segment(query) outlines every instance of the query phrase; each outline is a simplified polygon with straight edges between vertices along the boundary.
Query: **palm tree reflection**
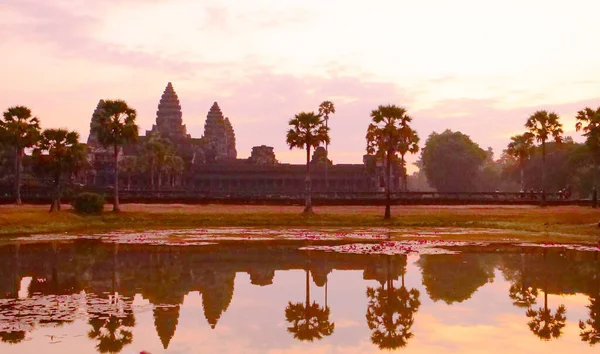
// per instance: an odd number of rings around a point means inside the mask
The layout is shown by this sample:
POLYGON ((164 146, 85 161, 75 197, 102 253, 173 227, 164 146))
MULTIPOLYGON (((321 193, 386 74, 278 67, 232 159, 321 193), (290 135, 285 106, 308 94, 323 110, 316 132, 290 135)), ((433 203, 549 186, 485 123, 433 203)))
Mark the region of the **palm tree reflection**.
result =
POLYGON ((534 287, 530 286, 528 279, 526 266, 525 265, 525 259, 523 253, 520 256, 520 263, 521 267, 518 278, 515 282, 512 283, 509 289, 509 296, 513 301, 513 305, 522 308, 530 308, 531 306, 536 304, 538 293, 538 289, 534 287))
POLYGON ((526 313, 527 318, 528 317, 532 319, 528 322, 528 326, 533 333, 541 339, 545 340, 549 340, 553 338, 559 338, 561 334, 561 330, 566 326, 566 309, 564 305, 560 305, 554 315, 552 315, 552 311, 547 307, 547 295, 545 292, 544 299, 544 307, 536 310, 529 308, 526 313))
POLYGON ((323 307, 319 305, 314 301, 311 305, 310 300, 309 272, 306 268, 306 299, 305 303, 295 303, 289 302, 285 310, 286 321, 292 325, 286 330, 293 334, 294 338, 303 341, 314 341, 314 339, 321 339, 332 334, 335 328, 335 324, 330 322, 329 318, 330 314, 329 306, 323 307))
POLYGON ((113 314, 107 315, 96 314, 91 317, 88 322, 93 327, 88 333, 88 339, 96 339, 99 341, 95 348, 101 353, 118 353, 122 351, 125 346, 132 343, 133 336, 131 330, 131 328, 135 326, 135 319, 132 311, 126 311, 124 316, 118 316, 113 314))
POLYGON ((579 321, 580 335, 581 340, 587 342, 592 346, 600 342, 600 277, 598 276, 598 272, 600 265, 596 259, 594 279, 595 286, 594 291, 595 295, 589 298, 590 303, 587 307, 589 311, 589 319, 586 321, 579 321))
POLYGON ((406 271, 405 262, 401 272, 402 278, 402 284, 400 289, 394 289, 393 278, 390 270, 391 256, 386 256, 387 266, 387 277, 386 281, 382 283, 379 289, 367 287, 367 295, 369 302, 366 317, 369 328, 373 331, 371 337, 372 342, 380 347, 380 349, 394 349, 406 346, 407 342, 413 335, 410 330, 414 322, 414 315, 420 306, 419 295, 419 291, 415 289, 407 290, 404 283, 404 275, 406 271))
POLYGON ((579 322, 580 334, 581 340, 587 342, 591 345, 596 345, 594 344, 600 343, 600 297, 590 298, 590 303, 587 307, 589 310, 589 318, 586 322, 582 321, 579 322))
POLYGON ((544 251, 542 267, 543 271, 544 297, 544 307, 537 310, 532 309, 531 306, 526 312, 526 316, 531 319, 528 323, 530 330, 541 339, 547 341, 561 336, 562 330, 566 325, 566 308, 563 304, 557 308, 556 312, 553 316, 551 311, 548 307, 548 282, 550 265, 547 262, 547 250, 544 251))

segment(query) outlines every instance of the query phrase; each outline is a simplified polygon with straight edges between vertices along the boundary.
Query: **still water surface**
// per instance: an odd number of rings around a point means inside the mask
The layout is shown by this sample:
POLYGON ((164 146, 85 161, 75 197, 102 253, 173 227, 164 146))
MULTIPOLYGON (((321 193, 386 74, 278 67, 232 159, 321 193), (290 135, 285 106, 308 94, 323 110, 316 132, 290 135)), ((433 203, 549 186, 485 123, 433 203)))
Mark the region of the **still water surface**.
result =
POLYGON ((153 353, 368 353, 392 348, 405 353, 522 353, 598 352, 600 339, 600 263, 598 253, 562 249, 497 245, 461 247, 458 254, 365 255, 300 250, 292 243, 265 243, 194 246, 184 247, 112 244, 95 241, 78 241, 66 243, 11 244, 0 247, 0 353, 138 353, 143 350, 153 353))

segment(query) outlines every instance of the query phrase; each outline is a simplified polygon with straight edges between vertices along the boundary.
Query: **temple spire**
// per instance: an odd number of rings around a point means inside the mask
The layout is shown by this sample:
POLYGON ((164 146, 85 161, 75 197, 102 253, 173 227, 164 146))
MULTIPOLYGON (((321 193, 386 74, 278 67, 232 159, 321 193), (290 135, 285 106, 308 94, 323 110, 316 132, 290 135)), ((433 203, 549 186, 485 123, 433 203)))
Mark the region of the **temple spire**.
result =
POLYGON ((147 135, 157 132, 166 137, 178 139, 187 138, 191 137, 186 133, 186 127, 183 123, 182 116, 182 110, 180 102, 171 82, 168 83, 162 95, 159 103, 157 112, 156 123, 152 128, 152 130, 147 132, 147 135))
POLYGON ((208 113, 204 129, 204 137, 207 144, 207 152, 211 160, 218 161, 237 159, 237 153, 235 145, 235 134, 230 120, 224 116, 217 102, 214 102, 208 113))

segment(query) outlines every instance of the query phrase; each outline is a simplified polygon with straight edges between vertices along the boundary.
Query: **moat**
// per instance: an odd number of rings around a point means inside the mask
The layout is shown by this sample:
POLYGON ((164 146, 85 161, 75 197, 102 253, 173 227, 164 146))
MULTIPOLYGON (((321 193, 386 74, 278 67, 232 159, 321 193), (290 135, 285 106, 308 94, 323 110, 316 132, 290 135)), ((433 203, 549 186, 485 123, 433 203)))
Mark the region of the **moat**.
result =
POLYGON ((41 241, 42 237, 9 241, 0 246, 0 352, 5 353, 138 353, 144 350, 151 353, 241 353, 287 352, 362 353, 394 348, 406 353, 555 352, 596 352, 600 341, 600 261, 597 248, 548 244, 537 247, 525 244, 452 243, 440 241, 386 242, 374 231, 370 241, 359 243, 327 239, 322 235, 304 235, 304 241, 261 239, 256 235, 248 235, 249 242, 222 237, 211 242, 153 242, 142 234, 125 241, 108 237, 103 241, 78 237, 41 241))

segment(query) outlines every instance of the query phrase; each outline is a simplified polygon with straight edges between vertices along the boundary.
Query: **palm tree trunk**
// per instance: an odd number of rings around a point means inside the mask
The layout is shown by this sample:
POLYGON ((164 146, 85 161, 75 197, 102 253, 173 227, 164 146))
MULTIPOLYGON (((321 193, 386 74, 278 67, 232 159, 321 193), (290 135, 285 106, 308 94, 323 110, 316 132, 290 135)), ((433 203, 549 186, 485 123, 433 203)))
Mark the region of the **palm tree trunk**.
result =
POLYGON ((22 163, 23 149, 16 148, 15 151, 16 154, 15 159, 15 194, 16 202, 17 206, 22 204, 21 195, 21 179, 22 163))
POLYGON ((406 163, 405 158, 403 153, 401 156, 402 178, 402 186, 401 190, 405 192, 408 191, 407 184, 407 172, 405 166, 406 163))
POLYGON ((393 280, 392 281, 391 268, 391 257, 388 255, 386 255, 386 278, 387 282, 388 298, 388 302, 389 302, 392 296, 393 280))
POLYGON ((386 220, 391 218, 391 164, 391 153, 388 149, 387 154, 387 173, 386 194, 386 204, 384 218, 386 220))
POLYGON ((160 192, 162 184, 162 167, 159 167, 157 173, 158 171, 158 185, 157 190, 160 192))
POLYGON ((520 171, 520 178, 521 190, 525 191, 524 174, 524 166, 525 165, 521 164, 520 171))
POLYGON ((325 308, 328 309, 328 278, 326 274, 325 287, 325 308))
POLYGON ((154 188, 154 179, 155 181, 154 174, 154 163, 155 162, 151 161, 150 166, 150 187, 153 192, 154 188))
POLYGON ((305 272, 306 274, 306 307, 307 309, 310 304, 310 292, 309 275, 309 271, 307 268, 305 272))
POLYGON ((305 208, 303 212, 305 214, 311 214, 313 213, 311 196, 311 187, 310 164, 310 147, 308 144, 306 150, 307 151, 306 174, 305 184, 306 184, 305 208))
POLYGON ((119 178, 118 157, 119 150, 118 145, 114 145, 114 153, 115 171, 114 192, 113 208, 113 212, 119 212, 120 210, 119 199, 119 178))
MULTIPOLYGON (((325 146, 326 150, 325 169, 325 183, 326 187, 325 191, 328 192, 329 185, 328 180, 328 161, 329 163, 328 154, 328 144, 326 141, 325 146)), ((325 122, 326 128, 328 128, 328 120, 326 117, 325 122)))
POLYGON ((59 173, 55 177, 54 193, 49 212, 52 212, 60 210, 59 199, 60 201, 60 180, 61 178, 59 173))
POLYGON ((597 164, 597 159, 594 153, 593 160, 593 180, 592 199, 592 208, 597 208, 597 188, 596 184, 597 164))
POLYGON ((545 182, 545 164, 546 156, 545 145, 545 141, 542 141, 542 173, 541 177, 542 181, 542 189, 541 202, 541 206, 545 206, 546 204, 546 198, 545 191, 546 193, 545 182))
POLYGON ((597 165, 597 159, 594 155, 593 160, 593 189, 596 189, 597 187, 596 183, 597 165))

